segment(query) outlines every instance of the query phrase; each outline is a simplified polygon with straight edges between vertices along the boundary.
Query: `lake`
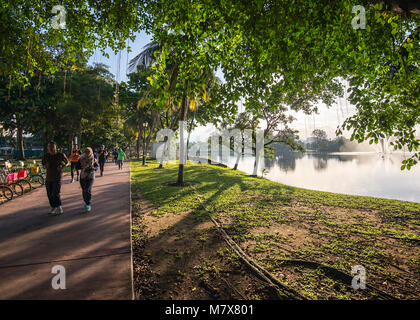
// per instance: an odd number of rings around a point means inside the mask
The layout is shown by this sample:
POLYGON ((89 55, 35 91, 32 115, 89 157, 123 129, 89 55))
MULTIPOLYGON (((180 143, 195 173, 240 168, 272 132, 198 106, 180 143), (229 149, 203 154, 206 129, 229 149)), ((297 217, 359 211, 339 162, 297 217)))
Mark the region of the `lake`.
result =
MULTIPOLYGON (((323 154, 317 153, 295 153, 291 152, 280 155, 273 159, 265 159, 264 164, 266 171, 264 175, 267 179, 288 185, 316 190, 347 194, 368 196, 420 202, 420 164, 409 170, 400 171, 401 162, 407 155, 396 153, 384 154, 372 152, 332 153, 323 154)), ((252 173, 254 162, 253 158, 242 158, 239 163, 238 169, 247 173, 252 173)), ((229 166, 233 168, 235 161, 234 156, 229 161, 229 166)))

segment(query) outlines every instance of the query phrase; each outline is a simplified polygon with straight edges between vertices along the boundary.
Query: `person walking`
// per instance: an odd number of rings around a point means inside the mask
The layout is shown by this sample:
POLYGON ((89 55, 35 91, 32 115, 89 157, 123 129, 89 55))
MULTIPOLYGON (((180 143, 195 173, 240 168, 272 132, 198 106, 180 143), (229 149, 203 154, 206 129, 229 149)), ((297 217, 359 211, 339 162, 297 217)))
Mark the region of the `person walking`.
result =
POLYGON ((95 168, 97 165, 96 161, 94 157, 93 150, 89 147, 87 147, 84 152, 81 156, 79 160, 80 165, 81 169, 80 178, 80 183, 82 190, 82 194, 84 202, 84 207, 85 211, 90 213, 91 209, 92 187, 94 182, 95 176, 95 168))
POLYGON ((113 155, 113 162, 116 164, 118 164, 117 157, 118 159, 118 153, 117 148, 114 148, 112 153, 113 155))
POLYGON ((123 166, 123 162, 125 158, 125 154, 121 148, 120 148, 118 152, 117 161, 119 170, 122 170, 123 166))
POLYGON ((79 179, 79 171, 77 168, 77 163, 81 155, 81 153, 77 146, 75 146, 71 152, 70 158, 71 166, 71 183, 75 182, 74 181, 74 172, 75 170, 77 174, 76 181, 80 180, 79 179))
POLYGON ((104 145, 102 145, 99 151, 98 155, 98 159, 100 171, 100 175, 103 176, 104 168, 104 167, 108 153, 107 152, 104 145))
POLYGON ((49 214, 54 215, 58 215, 63 213, 62 204, 60 196, 61 186, 62 172, 63 168, 67 165, 69 161, 65 154, 57 151, 57 146, 55 142, 51 141, 48 145, 48 152, 43 155, 42 162, 43 166, 45 167, 47 172, 45 185, 46 185, 47 194, 51 208, 49 214))

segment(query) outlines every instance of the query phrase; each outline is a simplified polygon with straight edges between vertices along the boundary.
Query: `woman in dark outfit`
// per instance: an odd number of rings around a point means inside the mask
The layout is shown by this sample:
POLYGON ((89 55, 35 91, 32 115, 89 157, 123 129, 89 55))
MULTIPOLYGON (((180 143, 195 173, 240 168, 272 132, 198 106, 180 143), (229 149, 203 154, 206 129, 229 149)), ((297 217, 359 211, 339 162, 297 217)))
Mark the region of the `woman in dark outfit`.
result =
POLYGON ((98 155, 98 159, 100 170, 100 175, 103 176, 104 168, 104 167, 108 153, 106 152, 105 147, 106 146, 102 145, 99 151, 98 155))
POLYGON ((92 187, 94 182, 95 176, 95 160, 93 152, 91 148, 87 147, 82 155, 79 160, 81 169, 80 178, 80 183, 82 190, 82 194, 84 202, 84 207, 87 213, 91 211, 91 207, 92 187))

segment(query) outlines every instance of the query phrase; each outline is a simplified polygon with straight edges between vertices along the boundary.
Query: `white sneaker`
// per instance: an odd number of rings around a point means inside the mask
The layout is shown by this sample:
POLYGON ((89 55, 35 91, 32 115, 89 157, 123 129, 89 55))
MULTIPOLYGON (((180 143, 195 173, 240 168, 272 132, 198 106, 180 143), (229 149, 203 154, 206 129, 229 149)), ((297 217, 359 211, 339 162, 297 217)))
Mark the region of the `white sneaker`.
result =
POLYGON ((74 182, 74 178, 72 178, 70 183, 73 183, 74 182))
POLYGON ((58 215, 59 215, 63 213, 63 210, 61 206, 59 206, 58 208, 57 206, 55 213, 53 214, 58 215))
POLYGON ((55 208, 51 207, 51 209, 49 213, 47 214, 50 215, 55 214, 55 212, 56 212, 58 208, 55 208))

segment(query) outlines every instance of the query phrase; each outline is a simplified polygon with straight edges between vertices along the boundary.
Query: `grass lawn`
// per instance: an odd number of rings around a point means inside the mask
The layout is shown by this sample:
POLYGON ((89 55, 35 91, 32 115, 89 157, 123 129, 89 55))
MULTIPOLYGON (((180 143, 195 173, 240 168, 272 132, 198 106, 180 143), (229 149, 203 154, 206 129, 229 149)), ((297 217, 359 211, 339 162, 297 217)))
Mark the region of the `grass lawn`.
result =
POLYGON ((278 279, 308 299, 378 299, 377 293, 369 290, 353 290, 351 282, 308 261, 332 267, 351 276, 352 266, 361 265, 366 269, 367 283, 396 298, 405 299, 420 299, 420 203, 320 192, 287 186, 261 178, 251 177, 242 172, 210 165, 186 165, 185 170, 185 181, 200 182, 194 188, 199 195, 207 211, 201 207, 192 187, 163 186, 165 182, 176 182, 178 166, 173 164, 159 170, 157 162, 149 161, 147 167, 141 166, 141 162, 131 162, 134 262, 137 298, 184 299, 267 299, 275 298, 265 284, 250 273, 241 263, 236 255, 221 238, 208 216, 208 210, 244 251, 278 279))

